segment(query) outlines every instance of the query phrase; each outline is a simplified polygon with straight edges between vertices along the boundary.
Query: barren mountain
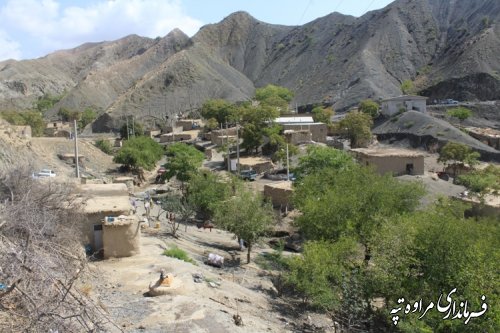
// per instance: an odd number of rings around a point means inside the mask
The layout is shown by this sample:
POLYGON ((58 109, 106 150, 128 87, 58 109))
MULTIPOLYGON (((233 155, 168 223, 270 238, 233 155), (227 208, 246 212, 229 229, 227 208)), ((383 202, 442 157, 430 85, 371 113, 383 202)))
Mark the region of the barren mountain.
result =
POLYGON ((0 62, 0 108, 26 109, 42 94, 64 95, 51 114, 62 106, 79 109, 89 106, 106 114, 97 123, 96 129, 106 130, 119 124, 123 115, 133 114, 143 119, 165 118, 166 114, 187 112, 198 107, 208 98, 223 98, 234 101, 251 98, 255 88, 271 83, 288 87, 296 93, 293 104, 330 103, 337 109, 347 108, 368 97, 378 99, 401 94, 400 85, 405 80, 413 80, 416 90, 433 99, 450 98, 461 100, 489 100, 500 99, 500 11, 500 2, 493 0, 452 1, 448 0, 397 0, 385 8, 367 13, 359 18, 333 13, 301 26, 282 26, 263 23, 243 12, 234 13, 219 23, 204 26, 192 39, 176 29, 163 38, 151 39, 131 35, 117 41, 86 44, 71 50, 59 51, 39 59, 0 62))

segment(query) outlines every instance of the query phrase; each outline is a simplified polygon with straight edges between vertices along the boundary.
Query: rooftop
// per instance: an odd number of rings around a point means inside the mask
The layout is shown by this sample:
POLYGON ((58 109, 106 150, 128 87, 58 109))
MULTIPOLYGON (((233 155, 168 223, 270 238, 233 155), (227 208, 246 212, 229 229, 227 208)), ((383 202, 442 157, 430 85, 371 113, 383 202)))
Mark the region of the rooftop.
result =
POLYGON ((356 148, 350 150, 356 153, 367 156, 384 157, 424 157, 424 153, 417 151, 409 150, 405 149, 385 148, 356 148))
POLYGON ((397 101, 414 100, 426 100, 429 98, 427 97, 415 95, 401 95, 401 96, 390 98, 383 100, 382 101, 382 102, 391 101, 397 101))
POLYGON ((314 123, 314 121, 312 117, 310 116, 302 116, 300 117, 279 117, 275 119, 275 122, 279 124, 293 124, 300 123, 314 123))
POLYGON ((483 135, 488 137, 495 138, 500 138, 500 131, 490 128, 485 128, 471 127, 467 127, 466 129, 467 131, 483 135))
POLYGON ((279 189, 292 190, 292 182, 290 181, 280 181, 282 182, 277 182, 265 184, 265 187, 267 187, 279 189))
POLYGON ((104 212, 115 212, 118 214, 123 214, 123 212, 128 212, 132 209, 129 196, 113 196, 112 197, 106 196, 95 196, 86 200, 83 208, 83 212, 87 214, 99 213, 104 212))

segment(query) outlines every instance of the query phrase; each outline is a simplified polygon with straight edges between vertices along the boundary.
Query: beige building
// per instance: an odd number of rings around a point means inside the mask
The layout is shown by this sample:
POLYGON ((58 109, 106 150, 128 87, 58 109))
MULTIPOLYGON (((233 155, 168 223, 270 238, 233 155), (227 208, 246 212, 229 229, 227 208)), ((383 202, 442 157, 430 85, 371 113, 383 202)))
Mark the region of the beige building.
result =
POLYGON ((373 166, 378 173, 381 174, 390 173, 396 176, 407 174, 414 175, 424 175, 424 154, 417 151, 402 149, 368 148, 350 149, 355 155, 360 164, 368 166, 373 166))
POLYGON ((274 207, 287 207, 288 209, 292 209, 292 201, 291 203, 293 193, 292 182, 288 181, 283 181, 281 182, 265 184, 264 189, 264 196, 270 199, 274 207))
POLYGON ((308 130, 285 130, 284 133, 285 138, 288 143, 295 145, 312 142, 312 135, 310 131, 308 130))
POLYGON ((199 130, 193 130, 189 131, 186 131, 178 133, 172 133, 162 134, 160 137, 160 143, 172 142, 189 141, 193 140, 198 137, 199 130))
POLYGON ((467 127, 466 130, 469 135, 482 142, 494 148, 495 149, 500 150, 500 131, 490 128, 467 127))
POLYGON ((326 143, 326 139, 328 130, 327 125, 323 123, 286 123, 282 125, 284 130, 304 131, 305 130, 310 132, 312 141, 322 143, 326 143))
POLYGON ((181 119, 183 120, 178 120, 175 125, 177 127, 182 127, 183 131, 188 131, 202 127, 203 123, 201 119, 181 119))
POLYGON ((86 217, 86 221, 82 223, 80 228, 83 236, 82 242, 85 244, 90 244, 95 251, 100 251, 103 247, 103 222, 106 216, 126 216, 130 214, 132 208, 126 184, 120 183, 118 184, 84 184, 79 186, 77 190, 78 196, 76 201, 83 204, 83 212, 86 217))
POLYGON ((102 229, 103 255, 105 259, 112 258, 129 257, 140 253, 140 237, 141 239, 140 222, 136 216, 119 216, 117 217, 108 218, 103 220, 102 229))
POLYGON ((59 121, 55 121, 53 122, 49 122, 46 127, 44 131, 44 134, 48 136, 57 137, 70 137, 70 133, 72 133, 73 129, 73 124, 66 122, 59 121))
POLYGON ((406 95, 401 96, 384 100, 381 103, 381 113, 384 115, 389 117, 401 112, 410 111, 418 111, 423 113, 427 113, 426 107, 426 103, 427 97, 420 96, 406 95))

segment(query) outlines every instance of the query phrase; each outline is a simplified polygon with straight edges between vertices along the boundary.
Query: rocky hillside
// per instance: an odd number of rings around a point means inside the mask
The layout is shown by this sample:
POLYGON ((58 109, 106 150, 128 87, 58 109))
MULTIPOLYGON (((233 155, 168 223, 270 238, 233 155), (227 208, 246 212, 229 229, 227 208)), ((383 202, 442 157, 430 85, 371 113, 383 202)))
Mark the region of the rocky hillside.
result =
POLYGON ((24 109, 30 107, 36 99, 44 94, 63 95, 62 100, 53 108, 52 116, 60 106, 81 109, 88 106, 107 114, 97 122, 101 131, 119 125, 124 114, 135 115, 143 119, 164 119, 166 114, 185 113, 198 107, 208 98, 223 98, 234 101, 250 99, 255 88, 271 83, 288 87, 297 93, 293 104, 330 103, 337 109, 347 108, 366 98, 383 98, 401 94, 400 85, 405 80, 412 80, 417 90, 432 98, 452 98, 460 100, 489 100, 500 99, 500 11, 499 0, 450 1, 446 0, 397 0, 385 8, 367 13, 359 18, 333 13, 301 26, 282 26, 263 23, 243 12, 234 13, 219 23, 204 26, 192 39, 176 29, 163 38, 151 39, 132 35, 113 42, 85 44, 75 49, 57 52, 36 60, 0 62, 0 108, 24 109))

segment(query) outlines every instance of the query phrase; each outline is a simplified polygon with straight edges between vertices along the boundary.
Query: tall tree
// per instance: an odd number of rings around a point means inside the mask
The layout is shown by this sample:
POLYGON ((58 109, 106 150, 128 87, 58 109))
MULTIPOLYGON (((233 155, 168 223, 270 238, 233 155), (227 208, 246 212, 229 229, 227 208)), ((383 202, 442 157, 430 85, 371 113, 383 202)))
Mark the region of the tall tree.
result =
POLYGON ((372 135, 371 132, 371 127, 373 123, 371 116, 367 114, 360 112, 354 111, 350 111, 347 115, 339 124, 340 128, 341 128, 343 133, 348 137, 351 142, 351 147, 360 147, 367 146, 371 140, 372 135))
POLYGON ((376 118, 379 114, 379 104, 370 99, 367 99, 362 101, 359 105, 358 109, 362 112, 369 115, 373 118, 376 118))
POLYGON ((212 99, 207 101, 202 105, 201 112, 202 117, 206 119, 215 119, 221 126, 227 122, 231 123, 235 121, 237 117, 237 109, 234 104, 224 100, 220 99, 212 99))
POLYGON ((231 192, 231 185, 227 182, 221 179, 221 177, 209 171, 201 171, 201 172, 193 174, 189 180, 187 188, 187 199, 197 210, 200 213, 206 218, 211 218, 213 215, 217 206, 222 202, 228 199, 231 192))
POLYGON ((113 160, 116 163, 124 164, 130 169, 136 172, 141 168, 148 170, 153 169, 156 163, 160 160, 164 153, 163 147, 152 139, 147 137, 136 137, 126 141, 123 146, 116 155, 113 160))
POLYGON ((264 106, 269 106, 277 109, 281 113, 285 113, 288 109, 288 105, 293 98, 294 95, 293 92, 286 88, 269 84, 265 87, 256 89, 255 95, 255 99, 260 102, 264 106))
POLYGON ((222 204, 217 206, 214 217, 214 221, 220 226, 230 232, 234 233, 239 239, 243 239, 247 244, 247 263, 250 263, 250 256, 252 248, 257 241, 268 232, 275 219, 274 212, 270 204, 264 202, 260 194, 257 194, 249 190, 241 190, 236 195, 227 200, 222 204))
POLYGON ((389 175, 380 176, 371 169, 360 166, 351 167, 338 170, 324 170, 310 175, 297 184, 294 201, 298 208, 303 213, 296 221, 301 230, 308 239, 334 241, 346 236, 355 237, 365 248, 366 259, 368 260, 370 255, 370 242, 373 232, 389 217, 412 212, 419 205, 419 200, 425 192, 422 183, 401 182, 389 175))
POLYGON ((320 122, 324 123, 328 125, 332 123, 331 119, 334 115, 334 111, 332 107, 322 108, 324 107, 318 106, 312 109, 312 115, 315 122, 320 122))
POLYGON ((456 178, 457 176, 458 168, 462 165, 467 164, 472 167, 478 163, 478 159, 481 155, 477 152, 474 152, 469 146, 459 143, 450 141, 444 146, 440 149, 438 161, 451 166, 453 170, 453 177, 456 178))
POLYGON ((302 178, 308 175, 314 174, 324 169, 330 169, 335 170, 348 168, 354 165, 354 161, 350 155, 343 151, 332 148, 312 145, 307 148, 307 155, 300 157, 298 165, 294 170, 297 177, 302 178))
POLYGON ((188 181, 192 175, 194 175, 202 164, 205 155, 194 147, 183 143, 175 143, 167 147, 166 151, 167 157, 167 162, 164 166, 167 171, 162 175, 168 180, 175 176, 180 181, 184 190, 184 182, 188 181))

